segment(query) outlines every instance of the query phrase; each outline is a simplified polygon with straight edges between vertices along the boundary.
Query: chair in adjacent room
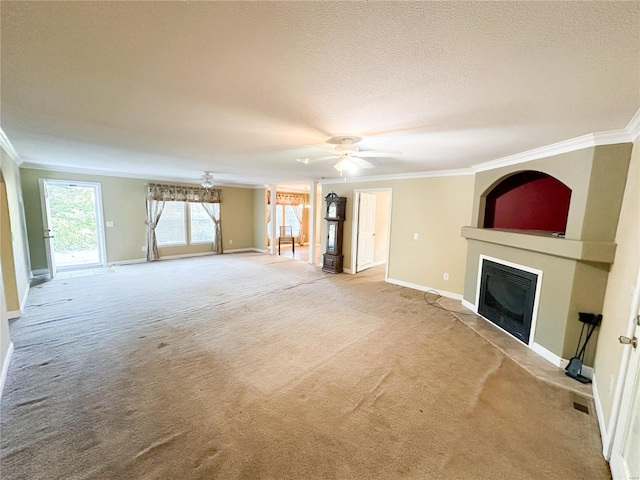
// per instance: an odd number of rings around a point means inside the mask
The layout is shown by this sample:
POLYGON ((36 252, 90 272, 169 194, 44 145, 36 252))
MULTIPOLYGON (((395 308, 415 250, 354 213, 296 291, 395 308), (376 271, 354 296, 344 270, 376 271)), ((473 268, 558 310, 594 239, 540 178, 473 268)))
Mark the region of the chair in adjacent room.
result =
POLYGON ((292 253, 295 254, 295 242, 296 238, 292 235, 292 226, 279 226, 280 230, 278 240, 278 255, 280 255, 280 248, 281 244, 286 244, 291 243, 292 247, 292 253))

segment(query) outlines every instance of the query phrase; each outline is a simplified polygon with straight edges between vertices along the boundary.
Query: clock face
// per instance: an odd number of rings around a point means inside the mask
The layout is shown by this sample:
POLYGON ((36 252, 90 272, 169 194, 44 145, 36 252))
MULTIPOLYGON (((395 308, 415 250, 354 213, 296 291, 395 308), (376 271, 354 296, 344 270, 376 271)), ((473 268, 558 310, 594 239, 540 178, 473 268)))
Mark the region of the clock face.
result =
POLYGON ((337 206, 336 202, 331 202, 328 207, 327 216, 331 218, 336 218, 337 214, 337 206))

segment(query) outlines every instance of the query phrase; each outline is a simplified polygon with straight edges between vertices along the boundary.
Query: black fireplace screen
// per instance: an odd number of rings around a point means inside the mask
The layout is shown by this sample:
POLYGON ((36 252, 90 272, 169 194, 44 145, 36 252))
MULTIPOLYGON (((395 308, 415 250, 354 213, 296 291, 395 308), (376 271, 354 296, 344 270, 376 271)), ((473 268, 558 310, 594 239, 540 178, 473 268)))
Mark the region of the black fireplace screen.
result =
POLYGON ((532 273, 521 270, 487 260, 482 262, 482 270, 478 308, 478 313, 525 343, 529 342, 537 281, 537 275, 532 273))

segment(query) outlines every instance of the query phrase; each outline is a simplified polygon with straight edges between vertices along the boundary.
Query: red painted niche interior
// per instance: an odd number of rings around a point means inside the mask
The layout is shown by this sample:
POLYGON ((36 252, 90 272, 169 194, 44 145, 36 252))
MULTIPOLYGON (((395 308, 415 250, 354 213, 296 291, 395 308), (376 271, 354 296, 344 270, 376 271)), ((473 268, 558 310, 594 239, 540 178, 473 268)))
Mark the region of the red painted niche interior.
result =
POLYGON ((545 173, 534 171, 525 171, 509 176, 497 185, 487 194, 484 221, 484 228, 531 230, 564 233, 566 229, 571 193, 571 189, 557 179, 545 173))

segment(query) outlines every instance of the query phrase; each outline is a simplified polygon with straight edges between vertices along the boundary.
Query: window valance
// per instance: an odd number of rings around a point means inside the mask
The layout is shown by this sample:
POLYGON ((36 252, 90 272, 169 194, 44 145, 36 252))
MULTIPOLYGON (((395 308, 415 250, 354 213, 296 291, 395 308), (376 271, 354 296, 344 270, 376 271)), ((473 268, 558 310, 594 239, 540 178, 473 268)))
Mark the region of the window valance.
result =
MULTIPOLYGON (((308 203, 308 194, 288 193, 280 193, 276 192, 276 205, 287 205, 298 206, 303 204, 308 203)), ((270 194, 267 197, 269 205, 270 203, 270 194)))
POLYGON ((159 184, 149 183, 146 188, 146 196, 148 200, 165 201, 177 201, 203 203, 221 203, 221 189, 205 188, 194 186, 183 186, 159 184))

